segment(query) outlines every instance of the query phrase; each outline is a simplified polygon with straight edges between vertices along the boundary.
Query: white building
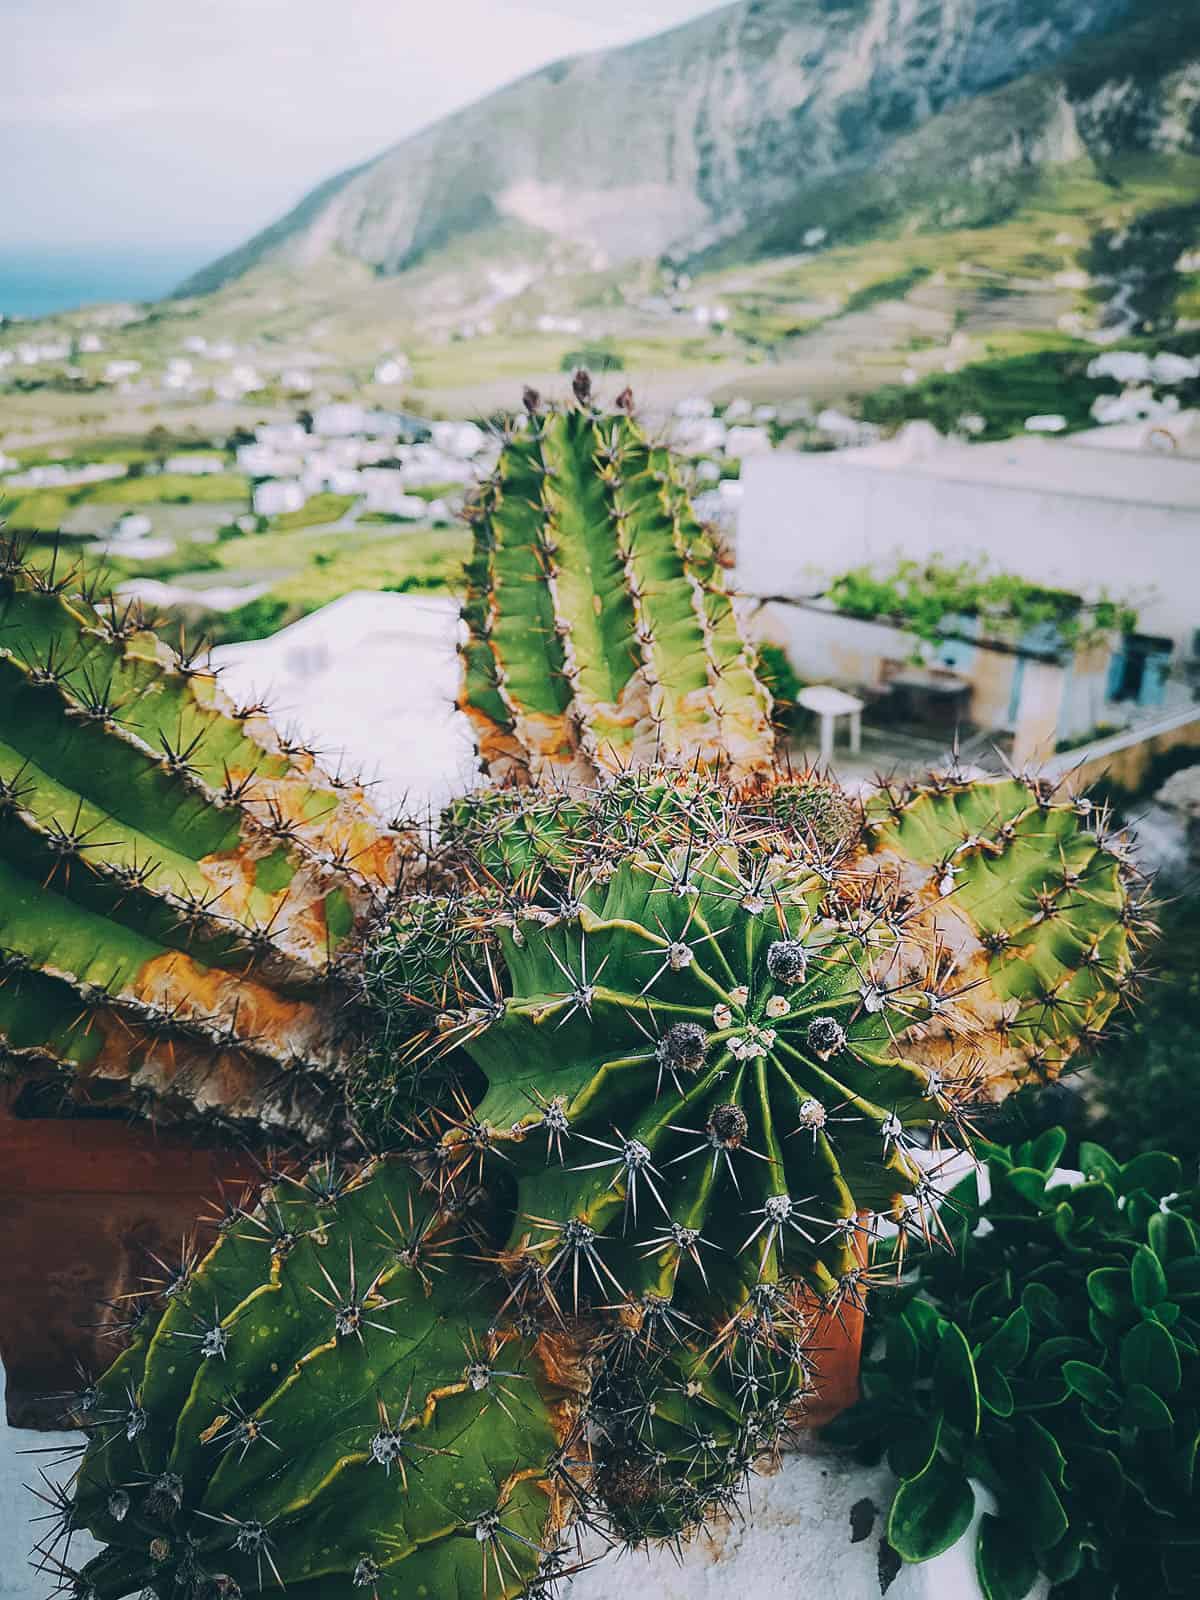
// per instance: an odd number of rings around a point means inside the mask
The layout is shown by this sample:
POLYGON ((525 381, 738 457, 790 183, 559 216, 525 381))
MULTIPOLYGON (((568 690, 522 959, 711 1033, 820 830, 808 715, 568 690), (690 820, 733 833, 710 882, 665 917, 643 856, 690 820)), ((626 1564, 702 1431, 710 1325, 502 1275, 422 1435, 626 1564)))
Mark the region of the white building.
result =
POLYGON ((236 453, 237 467, 251 478, 292 477, 298 476, 304 464, 303 457, 297 452, 285 451, 260 443, 240 445, 236 453))
POLYGON ((253 509, 259 516, 270 516, 300 511, 308 501, 305 489, 298 480, 269 480, 255 486, 253 497, 253 509))
POLYGON ((994 729, 1032 726, 1034 698, 1040 720, 1021 755, 1051 753, 1056 740, 1075 738, 1100 722, 1128 720, 1134 708, 1160 707, 1188 691, 1169 677, 1172 660, 1192 659, 1200 623, 1200 459, 1096 448, 1071 440, 1026 437, 982 445, 950 445, 905 459, 888 444, 836 454, 775 454, 748 462, 743 474, 744 498, 738 533, 738 586, 769 603, 759 615, 763 630, 786 646, 800 674, 882 691, 913 650, 914 638, 893 627, 823 608, 820 598, 830 579, 862 564, 890 570, 897 558, 985 559, 992 568, 1095 601, 1103 595, 1135 605, 1139 631, 1074 659, 1044 639, 1030 637, 992 659, 984 640, 952 639, 929 668, 958 674, 973 685, 971 721, 994 729))
POLYGON ((474 457, 484 446, 487 436, 477 424, 469 421, 435 422, 431 424, 432 441, 435 448, 449 456, 464 460, 474 457))
POLYGON ((406 492, 404 473, 396 469, 368 468, 360 474, 365 495, 364 510, 412 520, 422 520, 428 513, 427 503, 422 497, 406 492))
POLYGON ((118 382, 136 375, 141 371, 142 365, 140 361, 126 358, 120 358, 107 361, 104 371, 104 376, 107 381, 118 382))
POLYGON ((394 355, 382 359, 375 367, 373 377, 375 383, 382 386, 392 386, 405 383, 411 375, 411 364, 406 356, 394 355))
POLYGON ((94 463, 72 468, 54 462, 32 467, 22 472, 11 475, 5 481, 6 488, 57 488, 83 485, 124 478, 129 468, 123 463, 94 463))
POLYGON ((333 402, 319 407, 313 417, 313 433, 326 438, 348 437, 366 432, 367 416, 366 409, 357 403, 333 402))
POLYGON ((189 452, 167 458, 163 469, 168 473, 192 476, 204 476, 220 474, 226 470, 225 460, 220 455, 195 452, 189 452))
POLYGON ((310 437, 299 422, 260 424, 255 430, 255 438, 260 444, 284 451, 302 451, 309 445, 310 437))
POLYGON ((732 458, 738 459, 769 454, 773 447, 771 437, 767 428, 760 426, 737 426, 729 430, 725 445, 726 454, 732 458))

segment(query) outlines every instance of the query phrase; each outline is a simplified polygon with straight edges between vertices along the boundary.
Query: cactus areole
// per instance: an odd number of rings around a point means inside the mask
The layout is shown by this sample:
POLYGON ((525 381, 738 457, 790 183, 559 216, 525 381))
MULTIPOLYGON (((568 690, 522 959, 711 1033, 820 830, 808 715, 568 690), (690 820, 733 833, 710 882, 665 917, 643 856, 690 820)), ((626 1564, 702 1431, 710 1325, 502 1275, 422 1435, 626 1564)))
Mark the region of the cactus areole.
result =
POLYGON ((632 764, 676 758, 721 763, 735 777, 759 769, 771 759, 770 696, 757 677, 726 586, 713 535, 696 519, 672 453, 651 443, 626 409, 604 414, 591 405, 589 385, 576 383, 576 404, 565 411, 544 410, 533 396, 525 416, 512 424, 496 470, 467 509, 475 532, 463 615, 468 627, 461 706, 474 727, 482 762, 494 778, 526 781, 555 776, 583 781, 632 764))

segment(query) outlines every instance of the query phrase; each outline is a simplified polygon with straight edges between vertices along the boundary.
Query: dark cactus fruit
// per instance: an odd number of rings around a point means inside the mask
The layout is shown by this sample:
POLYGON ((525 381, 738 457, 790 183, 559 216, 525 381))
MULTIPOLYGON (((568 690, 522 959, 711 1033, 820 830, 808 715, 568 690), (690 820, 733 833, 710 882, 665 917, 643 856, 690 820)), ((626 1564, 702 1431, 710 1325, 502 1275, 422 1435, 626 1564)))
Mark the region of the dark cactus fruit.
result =
POLYGON ((590 385, 576 380, 574 406, 566 411, 542 410, 537 396, 526 390, 526 414, 513 421, 495 474, 467 509, 475 531, 464 616, 469 629, 461 704, 476 732, 482 763, 494 779, 591 781, 603 772, 660 760, 721 762, 735 776, 758 771, 771 761, 770 696, 755 674, 750 651, 741 633, 713 537, 693 514, 678 466, 667 449, 651 444, 631 415, 631 401, 606 414, 592 408, 590 385))
POLYGON ((341 1093, 330 1093, 355 1048, 342 969, 415 847, 412 839, 378 820, 359 785, 323 774, 311 754, 281 739, 258 710, 236 711, 206 666, 168 650, 133 609, 95 605, 70 583, 25 566, 12 545, 0 550, 0 1059, 19 1074, 59 1074, 74 1099, 153 1103, 157 1115, 222 1118, 324 1138, 341 1093))
POLYGON ((561 1381, 569 1370, 567 1346, 547 1337, 531 1343, 496 1322, 498 1296, 467 1259, 451 1218, 399 1159, 352 1170, 321 1162, 302 1177, 278 1179, 255 1204, 232 1213, 215 1248, 149 1304, 126 1353, 74 1404, 90 1442, 43 1553, 69 1593, 95 1600, 258 1595, 284 1590, 299 1600, 409 1600, 413 1595, 515 1597, 563 1566, 559 1537, 573 1500, 563 1463, 586 1449, 576 1426, 578 1395, 561 1381), (69 1530, 86 1528, 105 1548, 77 1572, 69 1566, 69 1530))

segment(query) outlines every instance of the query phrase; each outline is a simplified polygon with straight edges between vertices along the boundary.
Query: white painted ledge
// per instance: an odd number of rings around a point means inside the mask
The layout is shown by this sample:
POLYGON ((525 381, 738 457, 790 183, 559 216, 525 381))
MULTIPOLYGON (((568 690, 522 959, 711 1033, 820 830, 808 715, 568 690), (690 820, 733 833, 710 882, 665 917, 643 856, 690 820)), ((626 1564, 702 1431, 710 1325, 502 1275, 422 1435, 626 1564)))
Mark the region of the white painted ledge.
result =
MULTIPOLYGON (((571 1581, 562 1600, 611 1600, 626 1592, 643 1600, 787 1600, 798 1595, 817 1600, 881 1600, 879 1547, 895 1482, 885 1467, 865 1469, 811 1439, 786 1457, 777 1472, 755 1478, 741 1517, 723 1518, 687 1545, 680 1560, 672 1550, 607 1555, 571 1581)), ((37 1433, 11 1429, 0 1421, 0 1600, 48 1600, 55 1582, 29 1565, 29 1553, 41 1527, 34 1520, 44 1509, 27 1486, 38 1482, 39 1465, 50 1469, 56 1447, 77 1441, 81 1435, 37 1433)), ((901 1570, 887 1590, 887 1600, 980 1600, 973 1570, 974 1526, 959 1544, 932 1562, 901 1570)), ((84 1535, 73 1540, 71 1560, 79 1566, 98 1548, 84 1535)), ((1042 1600, 1046 1588, 1038 1587, 1033 1597, 1042 1600)), ((986 1491, 979 1491, 981 1513, 986 1491)))

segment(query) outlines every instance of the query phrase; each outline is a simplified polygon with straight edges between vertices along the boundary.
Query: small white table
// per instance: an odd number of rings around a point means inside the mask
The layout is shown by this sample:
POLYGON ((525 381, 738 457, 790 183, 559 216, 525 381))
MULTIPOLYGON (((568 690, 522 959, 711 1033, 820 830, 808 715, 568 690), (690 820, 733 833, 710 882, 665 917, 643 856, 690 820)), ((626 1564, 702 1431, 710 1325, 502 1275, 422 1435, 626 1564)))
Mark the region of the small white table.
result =
POLYGON ((802 689, 797 698, 797 703, 820 717, 820 762, 828 765, 833 755, 836 717, 849 716, 849 746, 852 753, 861 751, 861 715, 865 703, 851 695, 829 685, 814 685, 802 689))

